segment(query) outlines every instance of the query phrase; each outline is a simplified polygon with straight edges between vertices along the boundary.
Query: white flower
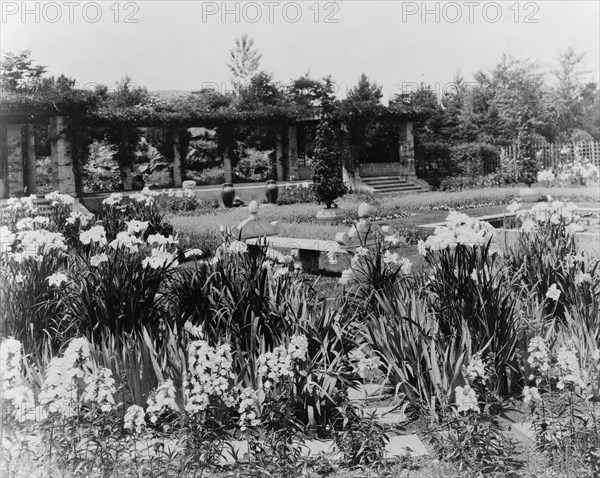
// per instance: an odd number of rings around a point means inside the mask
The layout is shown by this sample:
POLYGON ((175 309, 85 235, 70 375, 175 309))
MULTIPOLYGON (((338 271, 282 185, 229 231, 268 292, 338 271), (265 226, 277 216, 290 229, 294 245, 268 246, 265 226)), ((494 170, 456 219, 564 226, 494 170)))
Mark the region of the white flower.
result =
POLYGON ((100 245, 107 245, 106 231, 102 225, 96 225, 86 231, 81 232, 79 236, 80 242, 87 245, 91 243, 96 243, 100 245))
POLYGON ((16 235, 12 233, 10 229, 6 226, 0 226, 0 253, 5 252, 11 249, 16 239, 16 235))
POLYGON ((244 242, 238 241, 232 241, 229 245, 226 251, 237 254, 242 254, 247 252, 248 251, 248 247, 244 242))
POLYGON ((101 263, 108 262, 108 258, 107 254, 103 253, 99 253, 101 254, 97 254, 90 257, 90 264, 92 267, 96 267, 100 265, 101 263))
POLYGON ((240 416, 238 423, 241 431, 245 431, 248 428, 253 428, 259 425, 260 421, 258 418, 259 409, 258 404, 258 395, 252 388, 245 388, 240 395, 240 402, 238 408, 238 412, 240 416))
POLYGON ((548 371, 549 367, 549 355, 547 347, 545 342, 543 338, 538 336, 531 339, 528 348, 528 362, 534 370, 539 370, 542 372, 548 371))
POLYGON ((156 269, 164 267, 176 267, 179 261, 175 260, 175 255, 163 250, 157 249, 153 249, 151 255, 151 256, 145 258, 142 262, 142 267, 151 267, 152 269, 156 269))
POLYGON ((520 203, 516 201, 512 201, 507 207, 507 211, 511 213, 514 213, 522 207, 520 203))
POLYGON ((136 234, 141 233, 147 229, 149 223, 146 221, 131 220, 131 221, 126 222, 127 228, 127 233, 130 234, 136 234))
POLYGON ((424 258, 427 254, 427 246, 424 240, 419 240, 417 246, 418 251, 424 258))
POLYGON ((120 204, 123 198, 123 195, 119 193, 112 193, 110 196, 102 201, 102 204, 110 206, 118 204, 120 204))
POLYGON ((467 385, 463 387, 457 386, 455 390, 455 403, 456 403, 458 412, 465 412, 471 410, 479 412, 479 408, 475 391, 471 387, 467 385))
POLYGON ((539 393, 539 390, 535 387, 533 387, 525 386, 523 390, 523 401, 524 403, 528 403, 532 401, 537 402, 541 401, 541 397, 539 393))
POLYGON ((135 405, 131 405, 127 410, 124 417, 124 429, 130 430, 134 433, 141 434, 146 425, 145 420, 145 413, 142 407, 135 405))
POLYGON ((186 258, 195 257, 202 257, 204 254, 202 250, 200 249, 193 249, 186 251, 184 255, 186 258))
POLYGON ((557 384, 557 388, 564 389, 566 385, 578 386, 582 387, 585 385, 581 373, 578 359, 574 349, 574 345, 571 341, 569 344, 560 348, 557 357, 557 364, 560 375, 559 380, 557 384))
POLYGON ((383 262, 386 264, 398 264, 398 260, 399 256, 398 253, 392 253, 391 254, 389 250, 387 252, 386 250, 383 256, 383 262))
POLYGON ((552 284, 546 293, 546 297, 552 300, 557 301, 558 301, 559 298, 562 292, 558 289, 556 284, 552 284))
POLYGON ((57 191, 55 191, 46 195, 45 194, 45 199, 51 202, 52 206, 65 205, 70 205, 74 204, 74 198, 69 195, 61 194, 57 191))
POLYGON ((591 274, 587 273, 579 272, 575 277, 575 284, 579 286, 580 286, 586 283, 591 284, 592 284, 592 278, 591 274))
POLYGON ((277 268, 273 276, 275 280, 276 279, 277 279, 288 276, 289 274, 289 269, 285 266, 277 268))
POLYGON ((569 223, 565 228, 565 233, 568 235, 573 235, 576 233, 581 232, 585 230, 582 226, 576 223, 569 223))
POLYGON ((156 423, 161 414, 168 413, 175 413, 179 411, 178 407, 175 401, 175 390, 171 380, 167 380, 158 386, 150 395, 148 399, 147 413, 150 415, 150 420, 152 423, 156 423))
POLYGON ((363 379, 369 381, 373 379, 378 371, 382 365, 381 359, 377 356, 369 358, 364 355, 360 360, 357 365, 357 371, 359 376, 363 379))
POLYGON ((84 392, 84 397, 85 401, 99 406, 102 411, 107 413, 111 411, 115 404, 114 397, 115 392, 114 381, 111 370, 106 368, 100 368, 97 372, 85 378, 85 382, 87 386, 84 392))
POLYGON ((22 284, 24 280, 24 275, 20 273, 17 273, 15 276, 15 283, 20 284, 22 284))
POLYGON ((63 283, 68 281, 68 276, 63 273, 57 272, 46 278, 49 284, 49 286, 55 286, 60 287, 63 283))
POLYGON ((412 262, 407 258, 402 258, 399 262, 401 272, 405 275, 409 275, 411 273, 412 267, 412 262))
POLYGON ((399 238, 397 236, 393 235, 387 235, 386 237, 385 235, 384 241, 389 242, 391 246, 397 246, 401 242, 399 238))
POLYGON ((293 335, 291 338, 290 343, 288 347, 288 353, 294 360, 305 361, 307 357, 308 349, 308 341, 305 335, 293 335))
POLYGON ((356 252, 356 256, 360 257, 361 256, 368 256, 369 252, 369 249, 364 247, 357 247, 355 251, 356 252))
POLYGON ((473 381, 478 379, 487 380, 486 365, 482 358, 480 352, 472 357, 467 368, 467 377, 469 381, 473 381))
POLYGON ((129 252, 134 253, 138 251, 138 245, 143 243, 140 239, 124 231, 118 233, 116 238, 108 245, 114 249, 118 249, 119 247, 123 247, 128 248, 129 252))

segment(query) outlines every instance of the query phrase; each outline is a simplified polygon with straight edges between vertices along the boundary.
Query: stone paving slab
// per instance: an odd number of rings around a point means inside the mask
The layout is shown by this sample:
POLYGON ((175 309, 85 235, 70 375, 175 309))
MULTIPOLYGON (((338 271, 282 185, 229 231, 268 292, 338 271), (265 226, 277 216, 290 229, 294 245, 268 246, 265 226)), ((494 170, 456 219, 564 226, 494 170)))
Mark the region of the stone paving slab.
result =
POLYGON ((376 399, 382 397, 384 393, 385 388, 385 384, 360 384, 357 389, 348 389, 348 398, 353 401, 358 400, 364 400, 368 398, 376 399))
POLYGON ((390 440, 386 448, 386 458, 392 458, 405 455, 408 453, 411 457, 415 457, 429 455, 428 450, 418 437, 418 436, 414 434, 402 435, 390 437, 390 440))
POLYGON ((365 408, 365 414, 369 414, 375 412, 376 414, 375 418, 378 422, 386 424, 397 424, 407 421, 406 415, 402 409, 402 407, 392 406, 384 406, 380 407, 365 408))
POLYGON ((518 422, 520 423, 515 423, 511 424, 511 428, 515 430, 529 439, 533 438, 535 432, 533 426, 533 424, 529 422, 518 422))

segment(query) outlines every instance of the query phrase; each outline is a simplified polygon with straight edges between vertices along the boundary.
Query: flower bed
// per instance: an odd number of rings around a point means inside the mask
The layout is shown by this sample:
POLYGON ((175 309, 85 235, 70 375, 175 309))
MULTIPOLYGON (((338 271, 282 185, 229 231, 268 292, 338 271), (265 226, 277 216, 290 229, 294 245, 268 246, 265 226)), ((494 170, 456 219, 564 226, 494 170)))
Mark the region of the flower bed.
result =
POLYGON ((310 438, 330 438, 338 448, 343 466, 370 466, 379 471, 391 468, 382 451, 395 427, 361 413, 359 406, 348 399, 348 390, 375 377, 387 384, 385 391, 403 411, 426 425, 431 452, 471 474, 492 473, 508 476, 520 473, 514 444, 498 421, 517 399, 527 406, 543 471, 559 473, 567 469, 581 477, 599 473, 600 323, 600 265, 587 251, 578 250, 574 237, 576 216, 568 205, 553 203, 516 215, 520 226, 529 228, 505 251, 494 244, 495 229, 488 223, 456 212, 415 246, 429 267, 421 271, 399 254, 403 239, 397 234, 380 238, 373 247, 358 247, 345 276, 348 280, 336 302, 324 301, 296 265, 295 259, 264 247, 253 251, 225 233, 212 258, 198 250, 185 248, 157 205, 157 196, 146 189, 126 202, 117 194, 107 198, 97 217, 70 211, 70 197, 54 193, 48 196, 53 208, 50 216, 38 216, 31 198, 13 199, 2 217, 0 263, 2 326, 0 358, 4 447, 11 450, 3 465, 10 475, 26 468, 40 474, 105 476, 219 473, 230 443, 246 442, 247 454, 234 460, 237 473, 295 475, 310 465, 301 456, 301 445, 310 438))

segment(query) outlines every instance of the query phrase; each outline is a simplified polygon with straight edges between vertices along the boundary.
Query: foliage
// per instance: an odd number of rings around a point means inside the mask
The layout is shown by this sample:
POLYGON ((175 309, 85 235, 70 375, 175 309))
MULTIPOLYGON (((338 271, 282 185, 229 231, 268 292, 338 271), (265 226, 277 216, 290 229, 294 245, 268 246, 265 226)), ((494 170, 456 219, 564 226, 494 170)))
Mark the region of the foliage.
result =
POLYGON ((231 74, 232 83, 236 92, 240 92, 242 88, 246 86, 251 77, 258 71, 259 66, 262 55, 258 50, 254 48, 254 40, 244 33, 241 37, 235 40, 235 48, 230 50, 230 57, 231 63, 227 64, 231 74))

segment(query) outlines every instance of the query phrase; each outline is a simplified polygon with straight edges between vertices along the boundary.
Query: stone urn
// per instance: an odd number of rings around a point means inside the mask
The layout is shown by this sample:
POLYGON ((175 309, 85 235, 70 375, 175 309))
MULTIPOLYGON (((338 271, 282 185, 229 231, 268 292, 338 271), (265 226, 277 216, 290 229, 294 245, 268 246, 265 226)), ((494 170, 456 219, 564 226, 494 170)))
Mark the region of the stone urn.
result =
POLYGON ((235 190, 231 182, 227 182, 222 185, 221 195, 223 203, 225 207, 230 208, 233 206, 235 195, 235 190))
POLYGON ((524 188, 519 191, 519 194, 523 203, 535 203, 539 202, 542 196, 540 192, 535 189, 531 188, 524 188))
POLYGON ((321 209, 316 213, 316 218, 319 222, 328 223, 333 223, 342 221, 344 219, 345 215, 342 209, 337 208, 337 206, 333 206, 335 207, 330 207, 321 209))
POLYGON ((272 204, 276 204, 277 203, 278 193, 278 187, 275 180, 268 180, 266 183, 265 189, 265 193, 267 201, 272 204))

